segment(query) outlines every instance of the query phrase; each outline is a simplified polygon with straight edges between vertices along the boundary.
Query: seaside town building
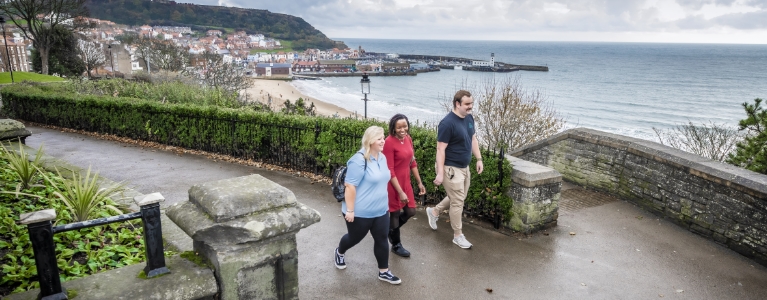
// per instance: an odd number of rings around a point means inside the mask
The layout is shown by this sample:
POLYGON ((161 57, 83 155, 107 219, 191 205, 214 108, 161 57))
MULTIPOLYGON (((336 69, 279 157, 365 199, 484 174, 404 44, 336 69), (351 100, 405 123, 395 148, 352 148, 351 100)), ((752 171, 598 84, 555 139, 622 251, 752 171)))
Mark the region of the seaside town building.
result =
MULTIPOLYGON (((90 25, 77 30, 79 35, 91 41, 104 50, 108 63, 93 70, 91 74, 106 75, 117 72, 126 74, 155 71, 153 64, 147 65, 147 61, 139 55, 137 45, 123 45, 119 36, 127 34, 134 34, 139 37, 159 39, 187 50, 192 58, 189 67, 195 67, 205 63, 194 58, 206 52, 211 52, 222 56, 223 60, 255 71, 262 77, 268 73, 272 75, 288 75, 294 72, 318 72, 322 69, 327 72, 347 72, 356 70, 356 63, 353 59, 361 57, 362 49, 307 49, 303 51, 279 51, 282 47, 282 42, 258 33, 249 34, 243 30, 228 34, 222 30, 205 30, 200 38, 189 26, 151 26, 146 24, 139 26, 120 25, 110 21, 91 18, 79 17, 75 20, 79 23, 86 22, 90 25), (268 65, 269 71, 264 67, 264 63, 268 65)), ((5 45, 0 45, 0 70, 7 71, 9 58, 14 71, 31 71, 31 44, 20 35, 6 26, 8 49, 6 54, 5 45)))
POLYGON ((390 71, 388 72, 395 71, 406 71, 410 69, 410 63, 383 63, 382 66, 382 70, 385 72, 390 71))
POLYGON ((293 71, 294 73, 299 72, 318 72, 319 70, 319 66, 318 61, 298 61, 293 64, 293 71))
POLYGON ((494 59, 494 53, 491 53, 490 61, 472 61, 472 66, 483 67, 493 67, 495 66, 494 59))
POLYGON ((350 72, 356 70, 356 62, 353 60, 318 60, 318 67, 320 71, 329 72, 350 72))
POLYGON ((277 75, 288 76, 292 74, 291 69, 291 65, 284 63, 258 63, 255 68, 257 76, 264 76, 269 77, 277 75))
POLYGON ((13 37, 6 36, 2 41, 3 45, 0 46, 0 72, 7 72, 11 70, 16 71, 29 72, 30 68, 30 63, 28 50, 27 50, 29 43, 25 41, 23 37, 18 33, 13 33, 13 37), (9 68, 9 61, 10 63, 10 70, 9 68), (7 41, 7 47, 5 46, 7 41))

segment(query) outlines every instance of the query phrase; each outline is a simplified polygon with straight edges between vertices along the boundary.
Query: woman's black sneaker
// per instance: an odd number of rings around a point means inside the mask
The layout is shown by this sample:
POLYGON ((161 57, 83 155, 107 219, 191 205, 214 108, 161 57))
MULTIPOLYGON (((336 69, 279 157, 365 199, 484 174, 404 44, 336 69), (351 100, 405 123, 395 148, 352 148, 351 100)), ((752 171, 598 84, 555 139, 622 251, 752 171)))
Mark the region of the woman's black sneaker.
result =
POLYGON ((346 267, 345 259, 345 255, 343 255, 338 252, 338 248, 336 248, 334 252, 335 254, 335 266, 339 269, 345 269, 346 267))
POLYGON ((410 257, 411 253, 402 246, 401 243, 396 243, 398 244, 393 245, 391 249, 392 252, 397 255, 403 257, 410 257))
POLYGON ((391 284, 399 284, 401 283, 401 279, 393 275, 389 269, 388 271, 384 272, 379 272, 378 279, 384 281, 388 282, 391 284))

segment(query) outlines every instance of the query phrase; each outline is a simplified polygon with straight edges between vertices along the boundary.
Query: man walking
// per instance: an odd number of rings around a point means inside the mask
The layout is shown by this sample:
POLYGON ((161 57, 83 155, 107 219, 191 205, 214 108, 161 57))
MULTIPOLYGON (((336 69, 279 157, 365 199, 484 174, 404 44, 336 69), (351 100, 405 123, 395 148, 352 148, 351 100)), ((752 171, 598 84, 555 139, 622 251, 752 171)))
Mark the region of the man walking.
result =
POLYGON ((469 165, 472 153, 477 159, 476 169, 478 174, 482 174, 483 168, 482 158, 475 133, 475 124, 471 112, 474 100, 469 92, 464 90, 459 90, 455 95, 453 101, 453 110, 441 120, 438 126, 436 160, 436 177, 434 181, 434 185, 443 185, 447 195, 442 201, 433 208, 426 208, 429 224, 433 231, 437 229, 437 221, 441 212, 448 209, 451 226, 454 232, 453 243, 467 250, 473 246, 465 237, 462 232, 462 214, 464 203, 470 184, 470 176, 469 165))

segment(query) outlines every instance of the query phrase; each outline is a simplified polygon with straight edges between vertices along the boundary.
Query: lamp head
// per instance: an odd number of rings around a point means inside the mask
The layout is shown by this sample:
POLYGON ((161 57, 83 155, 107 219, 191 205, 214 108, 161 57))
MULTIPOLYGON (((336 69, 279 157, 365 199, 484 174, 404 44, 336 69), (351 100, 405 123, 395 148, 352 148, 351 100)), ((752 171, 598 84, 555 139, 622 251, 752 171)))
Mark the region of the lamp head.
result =
POLYGON ((363 73, 361 81, 360 81, 363 95, 364 94, 370 94, 370 79, 368 78, 368 74, 364 73, 363 73))

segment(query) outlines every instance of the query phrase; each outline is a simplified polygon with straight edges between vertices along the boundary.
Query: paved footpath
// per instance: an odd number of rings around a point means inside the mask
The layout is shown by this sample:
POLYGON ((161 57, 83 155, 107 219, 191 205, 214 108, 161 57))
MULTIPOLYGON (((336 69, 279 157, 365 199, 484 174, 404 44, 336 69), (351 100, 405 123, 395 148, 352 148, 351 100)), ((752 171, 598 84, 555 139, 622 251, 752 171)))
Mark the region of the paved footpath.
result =
POLYGON ((410 258, 390 257, 390 267, 404 282, 397 287, 377 280, 372 238, 368 237, 347 253, 348 269, 338 270, 334 267, 332 253, 345 229, 338 205, 325 184, 313 184, 307 179, 265 169, 217 161, 189 154, 182 155, 48 129, 30 126, 33 135, 27 139, 27 145, 36 148, 44 142, 44 153, 84 168, 91 166, 104 177, 125 183, 142 193, 161 192, 167 199, 165 206, 187 199, 187 190, 194 184, 253 174, 259 174, 293 191, 299 201, 319 211, 323 220, 297 233, 299 260, 300 294, 301 299, 765 299, 767 292, 767 269, 736 253, 622 201, 595 201, 607 197, 567 185, 562 202, 558 226, 554 229, 527 237, 505 235, 473 225, 464 224, 466 237, 475 245, 471 250, 461 249, 451 243, 452 232, 446 217, 440 218, 438 231, 429 229, 423 209, 403 229, 403 243, 414 255, 410 258))

